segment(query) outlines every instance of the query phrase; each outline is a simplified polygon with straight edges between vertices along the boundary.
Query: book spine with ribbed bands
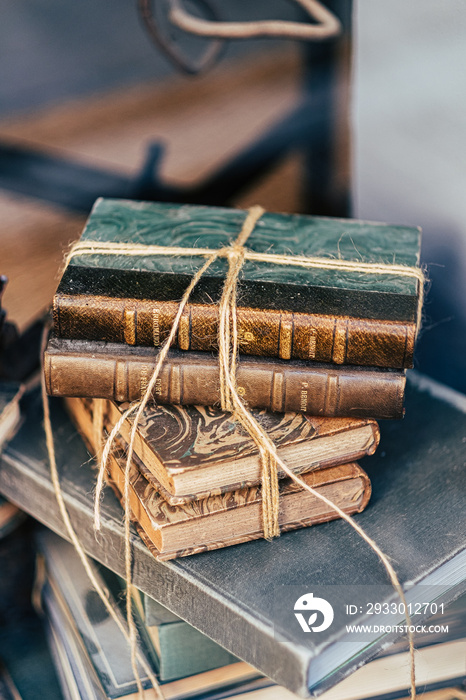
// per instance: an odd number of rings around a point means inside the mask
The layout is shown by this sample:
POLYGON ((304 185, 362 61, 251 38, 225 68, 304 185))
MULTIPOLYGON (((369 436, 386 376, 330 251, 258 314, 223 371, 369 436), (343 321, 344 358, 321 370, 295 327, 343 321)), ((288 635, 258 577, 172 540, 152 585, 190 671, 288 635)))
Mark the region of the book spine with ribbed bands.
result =
MULTIPOLYGON (((402 417, 405 382, 405 373, 393 370, 365 369, 308 363, 242 357, 238 365, 237 378, 237 391, 250 407, 282 412, 293 411, 319 416, 357 417, 381 419, 402 417)), ((109 349, 104 343, 67 341, 54 338, 49 343, 45 356, 45 374, 48 393, 57 396, 75 396, 112 399, 119 402, 139 400, 145 391, 155 365, 156 353, 134 352, 148 349, 114 345, 109 349)), ((214 405, 219 403, 219 372, 216 358, 208 353, 174 353, 167 359, 155 384, 154 397, 160 404, 214 405)))
MULTIPOLYGON (((237 311, 239 346, 242 354, 366 366, 375 366, 398 369, 411 367, 415 340, 415 324, 343 316, 331 316, 239 307, 237 311)), ((115 342, 135 345, 160 347, 168 335, 178 308, 178 303, 99 296, 56 294, 54 300, 54 327, 57 335, 66 338, 115 342)), ((182 350, 209 351, 217 349, 218 306, 205 304, 188 304, 180 321, 176 344, 182 350)))

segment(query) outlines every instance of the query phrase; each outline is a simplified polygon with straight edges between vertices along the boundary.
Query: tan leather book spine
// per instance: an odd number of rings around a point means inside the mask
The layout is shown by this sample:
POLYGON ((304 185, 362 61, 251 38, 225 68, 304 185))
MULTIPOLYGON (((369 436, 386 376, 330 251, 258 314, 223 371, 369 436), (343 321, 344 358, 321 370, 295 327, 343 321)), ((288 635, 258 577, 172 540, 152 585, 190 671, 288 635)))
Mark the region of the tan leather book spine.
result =
MULTIPOLYGON (((318 416, 355 417, 381 419, 402 417, 406 373, 392 370, 362 369, 351 367, 338 367, 300 362, 292 363, 243 357, 238 364, 237 377, 238 392, 251 408, 261 408, 280 412, 293 411, 318 416)), ((118 402, 139 400, 145 391, 155 365, 156 355, 112 352, 92 352, 92 348, 98 344, 51 339, 43 359, 47 390, 50 395, 113 399, 118 402)), ((219 372, 216 358, 206 353, 178 353, 167 359, 155 384, 154 397, 159 404, 202 405, 211 406, 219 404, 219 372)))
MULTIPOLYGON (((346 364, 400 368, 412 367, 415 340, 415 324, 338 316, 330 316, 238 307, 237 311, 239 347, 243 354, 346 364)), ((159 302, 98 296, 55 294, 53 308, 55 332, 59 337, 125 343, 129 345, 160 346, 167 337, 179 306, 174 302, 159 302)), ((217 345, 218 308, 214 305, 188 304, 181 319, 176 343, 180 350, 206 351, 216 350, 217 345)))

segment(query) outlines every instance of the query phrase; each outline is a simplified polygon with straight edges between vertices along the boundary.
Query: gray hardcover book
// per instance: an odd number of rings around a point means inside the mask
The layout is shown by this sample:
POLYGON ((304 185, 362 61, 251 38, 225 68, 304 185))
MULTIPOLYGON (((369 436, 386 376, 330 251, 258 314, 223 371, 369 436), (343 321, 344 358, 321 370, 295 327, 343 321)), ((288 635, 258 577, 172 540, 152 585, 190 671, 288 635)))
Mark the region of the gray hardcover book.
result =
MULTIPOLYGON (((289 533, 272 542, 258 541, 162 563, 156 562, 134 532, 134 584, 230 651, 302 697, 324 692, 403 635, 398 600, 377 557, 345 522, 337 521, 289 533), (306 634, 296 618, 294 607, 305 594, 334 601, 333 592, 351 592, 351 623, 378 622, 364 638, 351 639, 344 610, 336 609, 333 621, 324 631, 306 634), (392 605, 396 610, 384 618, 374 614, 374 603, 392 605)), ((373 501, 356 519, 394 563, 418 624, 435 612, 434 605, 447 604, 466 589, 466 543, 464 457, 466 438, 466 399, 460 394, 411 372, 407 390, 405 420, 382 423, 379 452, 362 462, 373 484, 373 501)), ((97 539, 92 528, 92 487, 95 477, 87 452, 63 410, 61 402, 51 402, 58 463, 65 499, 73 522, 88 553, 121 574, 123 570, 121 510, 111 492, 107 493, 103 506, 103 532, 97 539)), ((28 418, 5 452, 0 477, 0 491, 57 532, 64 533, 49 476, 38 395, 31 395, 24 407, 28 418)))
POLYGON ((48 643, 55 665, 61 688, 65 700, 108 700, 83 646, 74 630, 73 630, 65 613, 56 599, 50 586, 46 583, 43 588, 41 598, 42 607, 46 616, 45 625, 48 643))
MULTIPOLYGON (((137 688, 132 668, 128 643, 109 614, 92 585, 78 555, 70 544, 50 531, 43 529, 37 535, 38 547, 45 560, 47 576, 43 594, 45 607, 56 633, 61 639, 75 678, 87 679, 88 688, 85 697, 92 692, 103 694, 105 698, 136 698, 137 688), (89 669, 87 673, 82 669, 84 658, 89 669)), ((204 636, 186 623, 179 621, 185 628, 185 639, 176 634, 168 634, 167 639, 162 641, 161 647, 172 644, 172 648, 163 650, 168 659, 157 659, 157 675, 163 686, 164 696, 169 700, 196 697, 201 693, 203 697, 220 688, 249 682, 258 677, 257 673, 224 650, 216 645, 223 656, 228 669, 223 668, 213 677, 206 668, 176 678, 175 682, 160 672, 162 664, 173 669, 184 663, 185 668, 190 664, 195 666, 196 659, 184 661, 182 657, 189 652, 189 642, 198 643, 196 638, 204 636)), ((116 575, 102 577, 102 567, 90 558, 89 563, 100 585, 106 590, 117 614, 124 625, 124 611, 120 611, 117 599, 121 590, 115 583, 116 575)), ((144 642, 145 637, 141 637, 139 651, 149 665, 148 650, 144 642)), ((139 673, 144 688, 150 687, 150 680, 140 666, 139 673)), ((66 669, 65 662, 61 670, 66 669)))
MULTIPOLYGON (((164 682, 176 680, 222 667, 239 661, 237 658, 157 602, 133 588, 133 609, 141 637, 156 664, 160 681, 164 682)), ((125 595, 126 585, 124 580, 105 567, 100 566, 99 571, 114 598, 125 612, 125 595)))
MULTIPOLYGON (((137 687, 131 665, 128 643, 107 611, 94 589, 80 559, 71 545, 61 538, 48 531, 42 531, 38 537, 39 548, 44 558, 48 576, 48 587, 52 590, 46 593, 51 615, 55 613, 54 607, 61 606, 61 616, 66 616, 68 626, 74 627, 80 638, 106 696, 111 699, 127 696, 137 692, 137 687), (50 605, 50 597, 54 598, 54 605, 50 605)), ((139 664, 139 673, 144 687, 150 687, 150 681, 139 664)), ((105 585, 94 562, 88 559, 94 573, 104 589, 105 585)), ((139 645, 139 653, 150 663, 144 649, 139 645)), ((115 609, 124 625, 124 617, 115 605, 115 609)))
POLYGON ((180 618, 148 595, 144 594, 143 596, 144 618, 145 624, 149 626, 181 621, 180 618))

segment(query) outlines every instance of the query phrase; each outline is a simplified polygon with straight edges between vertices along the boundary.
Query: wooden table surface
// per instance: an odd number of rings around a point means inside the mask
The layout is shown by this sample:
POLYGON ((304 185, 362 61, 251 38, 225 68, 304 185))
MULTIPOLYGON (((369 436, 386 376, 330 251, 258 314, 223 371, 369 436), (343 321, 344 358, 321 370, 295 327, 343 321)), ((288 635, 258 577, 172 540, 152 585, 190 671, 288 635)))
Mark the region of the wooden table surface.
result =
MULTIPOLYGON (((222 66, 203 77, 192 79, 179 77, 166 82, 148 83, 120 91, 60 104, 42 111, 0 123, 0 140, 71 158, 85 164, 128 175, 139 172, 148 142, 160 141, 165 144, 166 154, 161 167, 162 178, 169 184, 186 185, 203 179, 231 158, 239 149, 244 148, 293 108, 299 96, 299 59, 296 49, 277 54, 270 53, 222 66)), ((22 327, 49 304, 57 284, 62 261, 69 244, 79 236, 86 218, 50 204, 0 190, 0 234, 1 240, 0 273, 7 274, 9 281, 3 303, 9 318, 22 327)), ((291 155, 263 181, 235 202, 240 207, 257 203, 274 211, 298 211, 300 155, 291 155)))

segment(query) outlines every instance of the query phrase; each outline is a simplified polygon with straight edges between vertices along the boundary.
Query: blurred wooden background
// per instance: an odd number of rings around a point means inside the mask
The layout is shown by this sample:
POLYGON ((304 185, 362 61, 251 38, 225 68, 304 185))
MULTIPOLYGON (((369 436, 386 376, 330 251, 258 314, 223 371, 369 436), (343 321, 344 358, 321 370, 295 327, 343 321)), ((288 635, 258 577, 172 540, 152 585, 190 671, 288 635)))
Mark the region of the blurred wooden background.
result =
MULTIPOLYGON (((282 52, 248 57, 229 63, 194 81, 176 77, 90 97, 72 100, 25 117, 0 121, 0 139, 69 157, 87 164, 126 174, 138 173, 144 159, 145 148, 150 141, 162 141, 167 149, 161 168, 164 182, 183 186, 202 180, 282 117, 295 105, 299 95, 300 65, 297 51, 291 48, 282 52)), ((80 234, 85 218, 31 198, 0 191, 1 273, 6 274, 10 280, 3 300, 9 317, 21 327, 49 304, 58 282, 58 275, 65 251, 80 234)), ((257 203, 274 211, 299 211, 300 156, 295 154, 287 158, 261 182, 234 203, 240 207, 257 203)))

